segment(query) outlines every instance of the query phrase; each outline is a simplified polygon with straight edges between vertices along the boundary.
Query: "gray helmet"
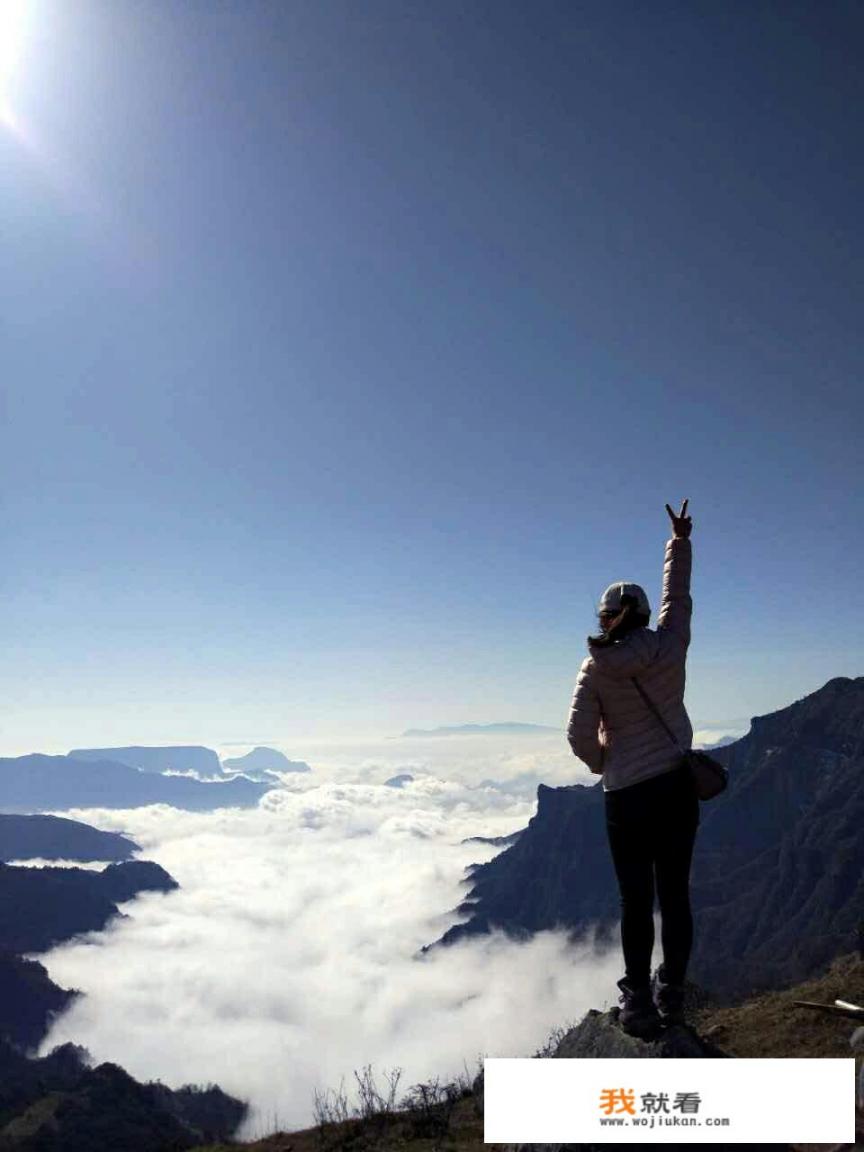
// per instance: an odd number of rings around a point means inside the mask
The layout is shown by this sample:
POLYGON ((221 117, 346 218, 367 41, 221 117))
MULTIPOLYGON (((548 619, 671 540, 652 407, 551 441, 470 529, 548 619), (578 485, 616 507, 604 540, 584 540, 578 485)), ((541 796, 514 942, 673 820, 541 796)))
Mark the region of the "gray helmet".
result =
POLYGON ((616 582, 609 586, 602 595, 597 611, 609 611, 620 612, 622 605, 622 597, 628 595, 634 598, 636 602, 636 611, 645 615, 650 615, 651 609, 646 593, 640 585, 630 582, 616 582))

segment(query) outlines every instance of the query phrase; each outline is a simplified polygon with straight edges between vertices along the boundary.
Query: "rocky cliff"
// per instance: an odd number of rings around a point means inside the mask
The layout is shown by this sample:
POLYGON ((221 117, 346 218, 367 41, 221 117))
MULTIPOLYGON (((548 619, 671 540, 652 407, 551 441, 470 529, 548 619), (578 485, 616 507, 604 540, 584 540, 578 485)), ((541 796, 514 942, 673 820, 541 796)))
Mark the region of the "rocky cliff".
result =
MULTIPOLYGON (((816 692, 775 713, 753 719, 747 736, 712 753, 730 769, 730 786, 724 794, 704 804, 690 878, 696 928, 690 973, 696 982, 731 1000, 765 989, 800 981, 824 968, 836 954, 854 949, 864 908, 864 677, 832 679, 816 692)), ((516 939, 557 926, 576 936, 595 925, 600 939, 618 943, 619 894, 606 838, 600 781, 593 786, 539 787, 537 812, 514 844, 489 862, 469 867, 465 883, 469 889, 456 911, 468 919, 448 929, 437 945, 499 928, 516 939)))

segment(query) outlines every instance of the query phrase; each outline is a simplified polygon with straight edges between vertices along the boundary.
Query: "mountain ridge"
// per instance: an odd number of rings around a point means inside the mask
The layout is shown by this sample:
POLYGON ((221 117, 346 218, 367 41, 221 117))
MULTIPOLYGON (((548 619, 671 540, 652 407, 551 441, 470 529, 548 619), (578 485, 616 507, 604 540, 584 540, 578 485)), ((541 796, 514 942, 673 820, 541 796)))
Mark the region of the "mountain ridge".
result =
POLYGON ((208 811, 218 807, 252 807, 275 783, 259 783, 242 776, 203 781, 183 775, 166 775, 153 771, 144 771, 118 761, 102 760, 77 760, 67 756, 33 753, 22 756, 0 758, 0 793, 3 809, 12 814, 29 814, 35 810, 53 810, 78 807, 121 808, 163 803, 191 811, 208 811))
MULTIPOLYGON (((754 717, 747 735, 711 753, 731 771, 728 791, 703 806, 690 878, 696 930, 691 966, 696 981, 731 999, 811 976, 838 951, 853 948, 859 920, 864 919, 864 751, 864 676, 832 678, 820 689, 765 717, 754 717)), ((599 942, 616 946, 620 899, 606 837, 602 787, 599 783, 555 788, 539 784, 536 813, 512 845, 486 863, 468 866, 462 884, 470 889, 454 911, 465 918, 420 951, 498 929, 519 940, 555 926, 577 937, 594 925, 599 942)))
MULTIPOLYGON (((179 887, 165 870, 153 862, 136 860, 113 863, 99 873, 80 868, 15 866, 0 862, 0 1072, 0 1149, 21 1152, 81 1152, 85 1149, 123 1148, 125 1152, 162 1152, 167 1146, 179 1151, 200 1144, 201 1140, 229 1139, 248 1111, 248 1102, 230 1096, 212 1083, 204 1090, 190 1084, 175 1090, 157 1082, 139 1083, 117 1064, 104 1063, 93 1068, 86 1048, 70 1043, 55 1047, 47 1057, 34 1055, 54 1019, 84 994, 53 984, 44 965, 17 952, 42 952, 82 933, 102 930, 111 919, 124 917, 117 905, 144 891, 169 892, 179 887)), ((18 820, 19 848, 25 858, 43 850, 44 822, 34 817, 18 820), (35 841, 28 849, 24 839, 29 832, 35 841)), ((80 838, 82 829, 99 838, 99 830, 57 818, 60 824, 76 826, 75 835, 80 838)))
POLYGON ((99 830, 83 822, 50 814, 20 814, 0 813, 0 861, 5 862, 15 859, 65 859, 83 861, 119 861, 131 859, 133 853, 140 850, 140 846, 118 832, 99 830))
POLYGON ((549 734, 565 730, 552 726, 515 722, 497 722, 499 723, 481 724, 473 723, 450 726, 442 726, 430 729, 410 728, 391 739, 399 739, 411 737, 432 737, 456 735, 527 735, 541 733, 549 734))
POLYGON ((83 933, 102 930, 111 918, 124 916, 116 906, 145 891, 171 892, 180 885, 156 862, 136 860, 110 864, 103 871, 51 866, 37 868, 0 863, 0 906, 4 910, 0 922, 0 949, 16 953, 42 952, 83 933))
POLYGON ((148 773, 162 773, 168 771, 191 771, 208 778, 218 779, 222 773, 221 763, 215 750, 202 746, 160 746, 132 746, 72 749, 67 754, 70 759, 90 761, 110 761, 123 764, 148 773))

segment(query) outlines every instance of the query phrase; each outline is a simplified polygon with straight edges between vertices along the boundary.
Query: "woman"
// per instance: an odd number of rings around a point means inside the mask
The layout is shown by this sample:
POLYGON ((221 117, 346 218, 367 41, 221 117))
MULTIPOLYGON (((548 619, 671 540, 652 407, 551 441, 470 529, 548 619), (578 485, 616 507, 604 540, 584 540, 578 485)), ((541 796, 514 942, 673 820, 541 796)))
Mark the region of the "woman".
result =
POLYGON ((626 975, 618 981, 621 1025, 635 1035, 651 1034, 659 1024, 683 1023, 683 985, 692 944, 693 926, 689 895, 689 872, 699 816, 699 801, 688 767, 679 765, 682 757, 632 681, 634 676, 685 749, 691 746, 693 730, 683 703, 686 656, 690 640, 691 521, 685 499, 677 516, 666 503, 674 535, 666 543, 661 606, 656 631, 649 628, 650 604, 641 586, 623 581, 612 585, 603 594, 598 613, 602 635, 588 638, 590 655, 581 663, 566 733, 573 752, 602 778, 607 832, 621 897, 621 933, 626 975), (661 912, 663 962, 651 980, 655 884, 661 912))

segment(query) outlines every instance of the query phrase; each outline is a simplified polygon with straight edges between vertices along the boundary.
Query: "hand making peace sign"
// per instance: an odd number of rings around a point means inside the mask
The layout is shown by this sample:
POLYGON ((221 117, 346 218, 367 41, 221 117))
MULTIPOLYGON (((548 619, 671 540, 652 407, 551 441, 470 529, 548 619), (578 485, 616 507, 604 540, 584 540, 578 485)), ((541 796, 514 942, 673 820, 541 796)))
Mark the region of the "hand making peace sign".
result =
POLYGON ((684 499, 680 512, 677 516, 667 502, 665 506, 672 521, 673 529, 673 534, 675 538, 688 538, 691 532, 692 526, 691 518, 686 515, 686 510, 689 499, 684 499))

